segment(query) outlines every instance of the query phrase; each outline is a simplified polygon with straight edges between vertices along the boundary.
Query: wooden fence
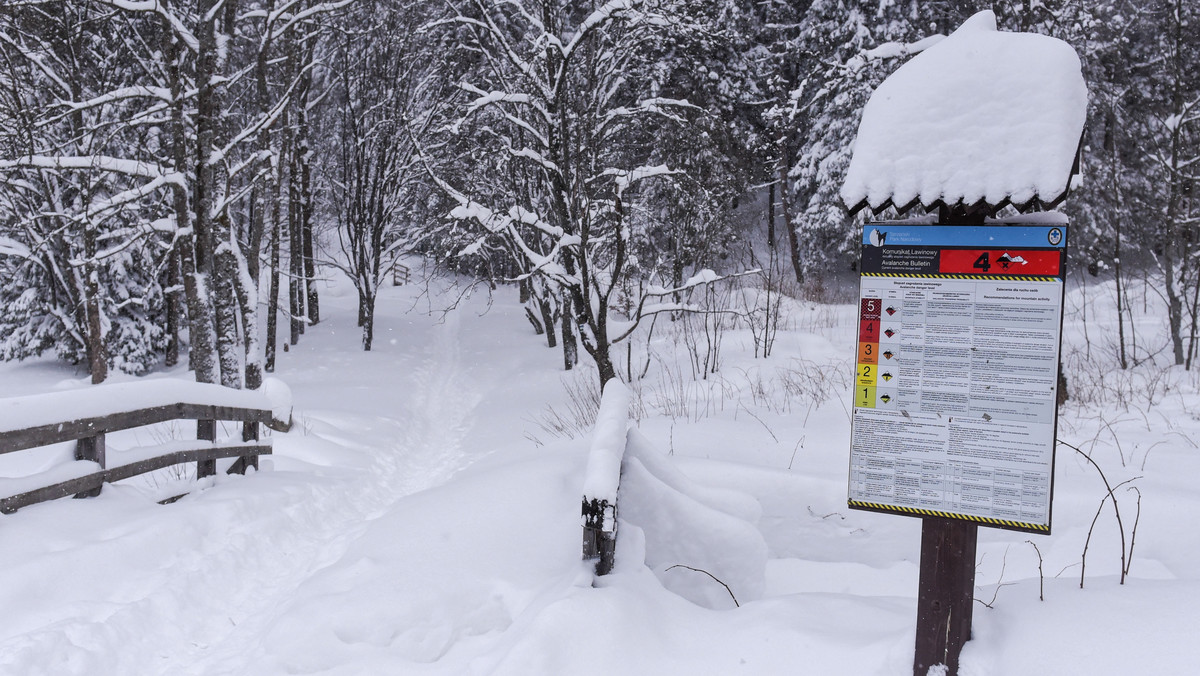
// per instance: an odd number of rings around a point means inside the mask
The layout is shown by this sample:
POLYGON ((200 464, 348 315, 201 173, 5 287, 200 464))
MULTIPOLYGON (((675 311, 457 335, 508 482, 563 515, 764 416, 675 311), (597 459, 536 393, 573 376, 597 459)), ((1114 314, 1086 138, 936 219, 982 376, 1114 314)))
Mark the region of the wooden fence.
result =
POLYGON ((409 283, 411 279, 411 271, 409 267, 397 260, 393 264, 392 275, 393 279, 392 280, 393 286, 400 286, 409 283))
POLYGON ((583 560, 595 560, 595 572, 599 577, 612 571, 615 559, 617 517, 617 496, 628 435, 630 392, 624 384, 614 379, 606 384, 600 405, 586 472, 582 504, 583 535, 582 540, 583 560))
MULTIPOLYGON (((67 474, 83 474, 62 479, 63 472, 47 472, 43 475, 60 479, 0 499, 0 512, 11 513, 22 507, 67 496, 91 497, 99 494, 103 485, 177 464, 197 462, 197 479, 215 474, 217 458, 237 458, 228 473, 244 473, 247 466, 257 468, 259 455, 269 454, 273 451, 270 441, 260 441, 258 424, 263 424, 274 430, 285 431, 290 427, 290 420, 279 420, 269 408, 251 408, 211 403, 175 402, 161 404, 90 417, 73 417, 67 408, 52 408, 61 412, 61 419, 18 429, 0 429, 0 455, 66 442, 75 441, 75 460, 87 463, 64 468, 67 474), (134 457, 131 461, 112 467, 107 467, 106 434, 174 420, 196 420, 197 435, 196 441, 174 441, 121 454, 134 457), (242 422, 242 441, 216 441, 216 421, 242 422)), ((42 410, 54 404, 56 395, 39 395, 42 410)), ((98 386, 95 391, 103 391, 104 386, 98 386)), ((79 401, 77 397, 63 402, 79 401)))

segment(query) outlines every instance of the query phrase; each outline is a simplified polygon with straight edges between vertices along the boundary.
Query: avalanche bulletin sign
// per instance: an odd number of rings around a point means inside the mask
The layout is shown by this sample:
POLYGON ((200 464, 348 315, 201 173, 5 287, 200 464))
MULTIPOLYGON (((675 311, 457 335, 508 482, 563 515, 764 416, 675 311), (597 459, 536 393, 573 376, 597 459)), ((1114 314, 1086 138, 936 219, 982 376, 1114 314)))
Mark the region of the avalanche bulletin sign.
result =
POLYGON ((938 516, 969 520, 983 525, 1046 534, 1050 529, 1066 240, 1066 225, 953 226, 896 224, 866 224, 863 235, 857 360, 849 480, 849 507, 916 516, 938 516))

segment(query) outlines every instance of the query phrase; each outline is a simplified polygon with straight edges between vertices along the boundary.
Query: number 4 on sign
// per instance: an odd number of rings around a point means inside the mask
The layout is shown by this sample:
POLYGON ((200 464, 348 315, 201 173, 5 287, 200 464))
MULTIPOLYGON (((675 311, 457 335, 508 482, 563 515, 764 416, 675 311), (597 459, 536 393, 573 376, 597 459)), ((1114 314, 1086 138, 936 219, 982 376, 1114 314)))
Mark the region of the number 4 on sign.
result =
POLYGON ((974 268, 982 270, 985 273, 989 271, 992 266, 991 266, 988 252, 982 252, 973 265, 974 268))

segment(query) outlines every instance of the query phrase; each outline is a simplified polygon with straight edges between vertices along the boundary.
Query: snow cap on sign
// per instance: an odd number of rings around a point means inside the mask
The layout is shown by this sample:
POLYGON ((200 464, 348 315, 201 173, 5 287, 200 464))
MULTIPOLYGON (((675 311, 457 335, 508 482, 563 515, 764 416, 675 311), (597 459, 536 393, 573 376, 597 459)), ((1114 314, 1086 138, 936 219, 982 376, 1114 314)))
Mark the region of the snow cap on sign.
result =
POLYGON ((1069 44, 1049 36, 998 31, 992 10, 976 13, 952 34, 908 61, 880 84, 865 107, 841 195, 852 212, 868 206, 876 213, 891 205, 903 210, 919 204, 929 210, 939 206, 987 206, 990 213, 1010 203, 1022 209, 1034 204, 1052 208, 1067 195, 1086 116, 1087 92, 1078 56, 1069 44))

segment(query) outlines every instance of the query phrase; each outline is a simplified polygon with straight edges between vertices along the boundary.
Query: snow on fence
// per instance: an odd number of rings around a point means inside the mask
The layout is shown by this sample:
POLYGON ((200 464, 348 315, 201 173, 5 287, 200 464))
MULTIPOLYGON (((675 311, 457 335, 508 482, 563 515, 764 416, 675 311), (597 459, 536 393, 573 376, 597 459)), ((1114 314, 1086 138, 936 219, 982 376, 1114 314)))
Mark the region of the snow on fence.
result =
POLYGON ((583 560, 596 560, 595 571, 597 575, 606 575, 612 570, 615 553, 617 495, 628 434, 630 394, 628 388, 618 380, 613 379, 606 384, 598 413, 586 471, 582 505, 583 535, 583 560))
POLYGON ((78 390, 0 400, 0 455, 71 441, 76 443, 74 462, 60 464, 38 474, 15 479, 0 479, 0 512, 11 513, 24 506, 71 495, 84 498, 99 495, 102 485, 177 464, 197 462, 197 479, 215 474, 217 458, 237 458, 228 473, 244 473, 247 466, 257 468, 258 456, 271 453, 271 441, 258 441, 258 423, 283 432, 291 425, 291 393, 285 384, 270 378, 259 391, 233 390, 216 385, 164 379, 149 381, 96 386, 78 390), (197 440, 177 441, 114 454, 118 464, 108 467, 105 434, 173 420, 197 420, 197 440), (216 441, 216 424, 218 420, 243 422, 242 441, 216 441))

